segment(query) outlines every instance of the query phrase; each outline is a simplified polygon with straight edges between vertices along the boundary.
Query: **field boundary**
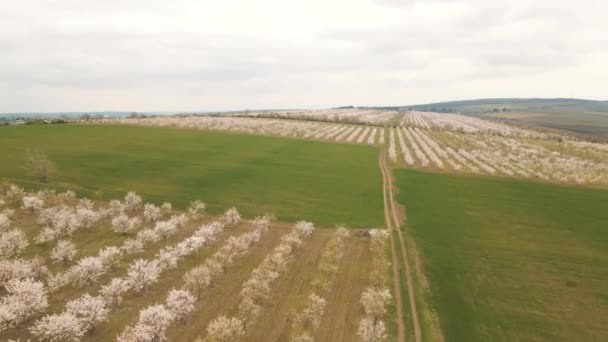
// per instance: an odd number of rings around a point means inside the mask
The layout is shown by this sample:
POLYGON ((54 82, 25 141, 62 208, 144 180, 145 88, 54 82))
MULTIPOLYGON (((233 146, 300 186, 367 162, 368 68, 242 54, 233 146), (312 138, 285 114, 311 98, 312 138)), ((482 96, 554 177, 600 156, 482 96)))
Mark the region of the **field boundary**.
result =
MULTIPOLYGON (((393 263, 394 276, 395 282, 399 282, 399 276, 396 264, 398 262, 392 230, 396 230, 400 244, 400 252, 405 271, 408 295, 412 319, 414 330, 414 334, 416 342, 422 342, 421 332, 416 303, 410 266, 407 253, 400 222, 395 204, 393 195, 392 178, 390 174, 390 170, 386 164, 386 154, 382 151, 380 152, 379 163, 383 178, 383 189, 385 208, 385 217, 388 228, 391 232, 391 247, 393 263), (393 221, 391 224, 391 217, 393 221)), ((402 316, 398 323, 399 335, 400 341, 404 341, 404 324, 402 308, 403 299, 401 297, 400 291, 397 290, 401 286, 398 283, 395 290, 398 303, 397 314, 402 316)))

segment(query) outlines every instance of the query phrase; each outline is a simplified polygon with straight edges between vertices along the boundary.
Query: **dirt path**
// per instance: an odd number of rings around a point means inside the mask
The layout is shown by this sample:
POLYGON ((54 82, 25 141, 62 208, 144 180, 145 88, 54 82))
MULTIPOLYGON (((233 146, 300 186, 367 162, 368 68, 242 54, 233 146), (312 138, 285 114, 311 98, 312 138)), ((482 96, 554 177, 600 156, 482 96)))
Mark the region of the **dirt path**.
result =
MULTIPOLYGON (((405 270, 410 308, 414 329, 414 333, 416 342, 422 342, 420 326, 414 293, 411 270, 406 249, 405 241, 403 235, 397 209, 394 201, 393 194, 392 181, 389 169, 386 164, 386 158, 385 153, 381 150, 380 157, 380 166, 383 178, 383 188, 385 208, 385 218, 389 229, 397 232, 400 244, 400 252, 405 270), (391 224, 391 216, 393 221, 391 224)), ((404 342, 404 328, 403 313, 401 309, 402 298, 400 292, 397 292, 399 284, 398 272, 393 272, 395 275, 394 279, 396 288, 395 288, 398 306, 398 319, 400 315, 402 317, 398 323, 399 335, 399 340, 404 342)), ((395 271, 397 259, 396 249, 392 232, 391 235, 391 248, 393 256, 393 269, 395 271)))
POLYGON ((379 164, 381 170, 383 182, 383 196, 385 220, 387 227, 391 232, 390 237, 391 250, 393 270, 394 291, 396 302, 398 337, 398 342, 405 342, 405 328, 403 310, 403 300, 401 294, 399 269, 398 265, 399 263, 395 244, 392 232, 393 228, 391 221, 390 209, 387 198, 387 178, 384 163, 384 153, 381 151, 379 164))

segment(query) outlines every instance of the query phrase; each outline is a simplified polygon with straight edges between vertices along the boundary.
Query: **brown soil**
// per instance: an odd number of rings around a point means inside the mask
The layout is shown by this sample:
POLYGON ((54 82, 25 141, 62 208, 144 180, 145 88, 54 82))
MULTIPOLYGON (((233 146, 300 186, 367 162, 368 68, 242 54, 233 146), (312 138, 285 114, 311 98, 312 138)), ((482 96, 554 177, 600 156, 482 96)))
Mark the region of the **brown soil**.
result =
POLYGON ((327 297, 327 308, 321 324, 315 337, 315 341, 357 341, 356 333, 358 328, 358 323, 364 314, 359 299, 368 281, 370 269, 369 246, 369 239, 361 237, 352 237, 345 248, 345 254, 339 266, 339 270, 336 277, 338 280, 327 297))

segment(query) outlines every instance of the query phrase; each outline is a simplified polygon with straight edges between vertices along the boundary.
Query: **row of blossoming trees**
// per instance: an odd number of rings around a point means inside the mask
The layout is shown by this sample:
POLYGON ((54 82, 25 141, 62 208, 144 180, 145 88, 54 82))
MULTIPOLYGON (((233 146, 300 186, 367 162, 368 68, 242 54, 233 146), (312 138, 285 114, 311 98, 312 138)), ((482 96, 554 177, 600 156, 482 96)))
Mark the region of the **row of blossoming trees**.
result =
POLYGON ((400 114, 399 118, 387 127, 389 121, 371 122, 367 125, 293 120, 289 115, 281 115, 271 118, 261 116, 247 117, 220 116, 164 117, 116 119, 105 119, 100 122, 161 126, 183 127, 227 131, 250 134, 272 135, 333 142, 374 145, 388 145, 389 158, 408 167, 431 168, 448 171, 534 179, 553 182, 600 185, 608 185, 608 144, 585 142, 563 135, 545 133, 461 115, 415 112, 411 111, 400 114))
POLYGON ((466 132, 434 130, 408 126, 390 129, 388 151, 389 157, 393 162, 416 168, 430 168, 452 172, 481 174, 542 180, 552 182, 599 185, 604 186, 608 185, 608 145, 575 141, 513 135, 500 135, 496 133, 478 132, 466 132))
MULTIPOLYGON (((119 341, 166 341, 169 327, 187 322, 194 309, 205 305, 201 300, 202 294, 213 287, 228 269, 241 261, 267 236, 273 220, 265 216, 244 222, 235 208, 230 208, 222 216, 211 218, 205 215, 206 204, 195 200, 185 212, 175 210, 168 202, 158 206, 144 201, 136 193, 130 192, 121 200, 97 202, 78 197, 72 192, 57 193, 53 191, 27 192, 13 185, 0 190, 0 333, 43 341, 80 341, 108 321, 113 312, 123 307, 126 299, 145 298, 149 288, 163 279, 164 274, 181 266, 187 258, 194 261, 205 249, 214 248, 214 252, 189 269, 183 271, 183 277, 173 281, 162 302, 148 303, 117 335, 107 337, 119 341), (92 248, 84 242, 87 236, 100 232, 114 236, 110 244, 92 248)), ((300 221, 280 237, 279 242, 251 272, 248 279, 240 286, 237 309, 229 315, 220 314, 205 323, 206 327, 200 339, 206 341, 236 341, 245 337, 257 320, 280 277, 287 272, 302 246, 309 240, 315 229, 311 222, 300 221)), ((332 233, 319 256, 317 267, 308 286, 307 298, 294 307, 288 333, 292 341, 313 341, 325 313, 328 297, 338 281, 337 275, 351 230, 339 226, 332 233)), ((391 297, 372 286, 362 293, 361 322, 358 334, 361 341, 385 341, 387 336, 379 309, 369 313, 370 301, 379 301, 382 308, 391 297)), ((386 267, 379 261, 382 230, 372 230, 370 244, 374 262, 373 279, 385 279, 386 267)))

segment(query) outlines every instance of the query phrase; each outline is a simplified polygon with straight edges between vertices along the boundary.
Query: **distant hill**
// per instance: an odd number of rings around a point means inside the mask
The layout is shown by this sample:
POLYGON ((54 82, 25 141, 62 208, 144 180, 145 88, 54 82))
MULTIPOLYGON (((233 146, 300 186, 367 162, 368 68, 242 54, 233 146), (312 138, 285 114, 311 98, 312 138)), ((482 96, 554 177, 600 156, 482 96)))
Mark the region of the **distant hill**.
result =
POLYGON ((501 99, 487 99, 452 101, 417 105, 405 106, 401 108, 410 108, 422 111, 449 112, 457 112, 465 114, 480 114, 492 112, 502 108, 512 111, 555 111, 568 110, 581 111, 608 112, 608 101, 599 101, 579 99, 561 98, 548 99, 534 98, 505 98, 501 99))
POLYGON ((0 113, 0 119, 41 119, 64 118, 73 118, 80 117, 86 115, 93 117, 125 117, 135 112, 111 111, 99 111, 97 112, 51 112, 47 113, 39 112, 6 113, 0 113))

